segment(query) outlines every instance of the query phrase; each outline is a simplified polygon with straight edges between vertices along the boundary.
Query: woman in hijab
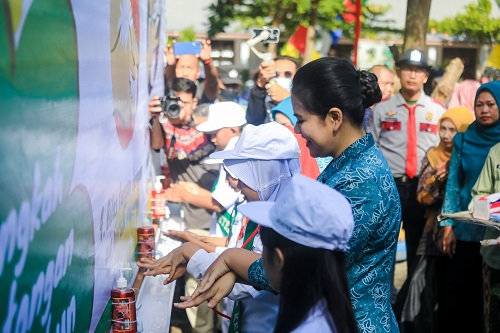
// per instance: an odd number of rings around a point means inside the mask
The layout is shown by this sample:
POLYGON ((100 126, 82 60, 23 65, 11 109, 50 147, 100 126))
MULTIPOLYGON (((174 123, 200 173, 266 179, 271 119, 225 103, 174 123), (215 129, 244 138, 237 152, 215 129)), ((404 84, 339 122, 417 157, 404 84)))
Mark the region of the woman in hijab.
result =
MULTIPOLYGON (((464 223, 457 223, 449 218, 440 223, 444 227, 442 251, 451 258, 448 271, 446 313, 447 331, 465 331, 469 332, 482 330, 483 317, 482 308, 482 261, 479 241, 483 239, 485 227, 464 223), (467 320, 456 320, 456 318, 467 318, 467 320)), ((500 126, 498 104, 500 100, 500 81, 492 81, 480 86, 476 94, 474 108, 476 119, 468 128, 465 133, 458 133, 454 139, 455 144, 453 149, 442 213, 453 213, 467 210, 472 197, 471 190, 475 183, 484 164, 490 148, 500 141, 500 126)))
POLYGON ((401 332, 421 332, 430 333, 443 331, 442 320, 439 316, 444 302, 442 295, 445 273, 443 269, 446 265, 446 257, 442 255, 438 237, 439 224, 437 218, 440 213, 444 197, 449 167, 453 146, 453 139, 457 132, 463 133, 474 119, 468 108, 464 107, 456 107, 445 112, 439 121, 439 130, 440 142, 438 146, 430 148, 423 160, 417 191, 417 200, 426 207, 426 220, 423 232, 418 247, 414 265, 411 269, 414 273, 411 279, 407 279, 398 294, 397 300, 394 308, 399 322, 401 332))

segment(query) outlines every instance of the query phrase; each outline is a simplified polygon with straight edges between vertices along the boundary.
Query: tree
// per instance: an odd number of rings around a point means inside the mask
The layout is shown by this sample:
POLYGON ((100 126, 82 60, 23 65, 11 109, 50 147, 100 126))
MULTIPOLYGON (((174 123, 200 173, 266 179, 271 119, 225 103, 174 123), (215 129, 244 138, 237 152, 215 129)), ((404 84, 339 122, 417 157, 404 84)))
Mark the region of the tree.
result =
POLYGON ((426 48, 426 36, 430 12, 431 0, 407 0, 407 11, 404 35, 403 51, 414 48, 425 50, 426 48))
MULTIPOLYGON (((241 22, 242 29, 247 29, 252 26, 269 26, 281 28, 283 39, 287 39, 295 30, 300 23, 310 26, 318 26, 328 31, 341 29, 345 37, 350 38, 354 33, 354 24, 343 21, 339 16, 345 11, 344 0, 222 0, 218 0, 208 7, 211 14, 208 26, 208 35, 213 36, 219 32, 223 32, 228 25, 236 21, 241 22)), ((388 6, 380 6, 363 4, 363 25, 362 30, 364 34, 381 31, 402 32, 397 30, 385 28, 380 24, 384 22, 378 17, 388 10, 388 6)))
POLYGON ((439 22, 431 20, 429 24, 429 29, 433 30, 463 39, 465 39, 482 43, 491 43, 500 40, 500 19, 496 19, 490 18, 492 4, 490 0, 479 0, 477 4, 473 3, 465 7, 465 13, 459 14, 454 18, 446 18, 439 22))

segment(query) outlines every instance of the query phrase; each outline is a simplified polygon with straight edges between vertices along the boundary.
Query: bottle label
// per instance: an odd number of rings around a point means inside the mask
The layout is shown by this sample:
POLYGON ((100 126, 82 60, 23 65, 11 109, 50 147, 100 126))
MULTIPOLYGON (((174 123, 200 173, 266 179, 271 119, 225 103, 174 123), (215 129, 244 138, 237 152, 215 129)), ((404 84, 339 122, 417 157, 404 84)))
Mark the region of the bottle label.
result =
POLYGON ((152 217, 155 218, 160 218, 165 216, 166 197, 164 193, 154 193, 153 195, 151 207, 152 213, 152 217))
POLYGON ((155 247, 155 243, 154 234, 138 234, 138 258, 152 258, 154 257, 155 247))
POLYGON ((136 327, 135 322, 136 324, 135 315, 135 311, 132 311, 132 307, 134 307, 135 300, 131 297, 126 297, 124 298, 112 298, 112 320, 113 332, 131 332, 136 327))

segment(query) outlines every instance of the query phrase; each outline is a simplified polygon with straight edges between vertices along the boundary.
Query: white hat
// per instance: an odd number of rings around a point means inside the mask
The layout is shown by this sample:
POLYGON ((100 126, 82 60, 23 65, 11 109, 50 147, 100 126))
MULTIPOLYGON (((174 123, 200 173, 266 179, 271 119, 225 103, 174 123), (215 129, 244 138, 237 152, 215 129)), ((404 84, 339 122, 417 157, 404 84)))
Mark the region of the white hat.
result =
POLYGON ((251 220, 263 226, 271 228, 284 237, 307 247, 346 251, 348 247, 348 243, 354 228, 354 223, 351 206, 347 199, 337 191, 325 185, 296 173, 282 193, 275 202, 255 201, 239 206, 238 211, 251 220))
POLYGON ((228 128, 241 126, 246 123, 245 110, 238 104, 234 102, 229 101, 225 102, 220 102, 209 105, 208 120, 198 125, 196 129, 201 132, 211 132, 216 131, 223 128, 228 128))
POLYGON ((271 122, 262 125, 256 126, 250 124, 245 127, 234 149, 216 152, 211 154, 209 158, 226 159, 255 159, 268 160, 291 159, 300 157, 300 149, 296 138, 286 127, 275 122, 271 122))
MULTIPOLYGON (((233 136, 228 142, 225 149, 223 150, 233 150, 239 138, 239 136, 233 136)), ((219 164, 223 162, 223 159, 211 158, 207 158, 209 159, 205 159, 204 162, 206 164, 219 164)))

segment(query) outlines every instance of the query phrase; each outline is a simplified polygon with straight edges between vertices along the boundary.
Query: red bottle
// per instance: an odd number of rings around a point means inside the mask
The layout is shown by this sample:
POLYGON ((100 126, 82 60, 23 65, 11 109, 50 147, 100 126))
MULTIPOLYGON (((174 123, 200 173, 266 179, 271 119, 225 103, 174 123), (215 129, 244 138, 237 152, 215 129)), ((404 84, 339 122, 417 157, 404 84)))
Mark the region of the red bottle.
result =
POLYGON ((138 245, 138 259, 145 258, 154 258, 155 252, 155 229, 151 226, 142 226, 137 229, 138 245))
POLYGON ((165 178, 165 176, 157 176, 156 181, 154 185, 154 189, 152 192, 151 208, 152 214, 152 219, 159 219, 165 217, 165 211, 166 201, 165 192, 162 185, 161 180, 165 178))
POLYGON ((123 275, 123 270, 131 270, 131 268, 119 268, 120 272, 120 276, 117 280, 117 287, 111 291, 112 311, 112 324, 113 332, 120 333, 137 333, 136 303, 136 299, 134 290, 127 287, 127 281, 123 275))

